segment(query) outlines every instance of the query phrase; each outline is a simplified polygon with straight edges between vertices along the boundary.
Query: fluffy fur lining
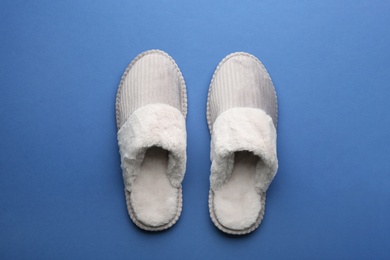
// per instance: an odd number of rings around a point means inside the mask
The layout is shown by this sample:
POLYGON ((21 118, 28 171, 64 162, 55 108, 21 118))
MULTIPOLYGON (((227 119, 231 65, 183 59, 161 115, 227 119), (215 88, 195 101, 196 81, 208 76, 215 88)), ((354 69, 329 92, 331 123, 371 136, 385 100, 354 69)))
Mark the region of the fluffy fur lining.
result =
POLYGON ((276 152, 276 130, 271 118, 262 109, 240 107, 230 109, 220 114, 214 123, 211 144, 211 160, 212 162, 210 179, 211 187, 215 192, 222 187, 231 176, 233 169, 235 152, 242 151, 249 151, 260 158, 256 166, 255 185, 257 191, 261 193, 266 192, 277 171, 278 163, 276 152))
POLYGON ((155 146, 160 147, 168 151, 168 158, 167 175, 172 186, 179 189, 184 176, 186 164, 186 138, 185 119, 179 110, 169 105, 157 103, 159 104, 149 104, 138 109, 132 114, 118 132, 118 142, 120 150, 121 160, 121 165, 123 172, 123 177, 125 184, 125 188, 130 192, 133 184, 140 171, 141 164, 144 159, 146 150, 151 147, 155 146))

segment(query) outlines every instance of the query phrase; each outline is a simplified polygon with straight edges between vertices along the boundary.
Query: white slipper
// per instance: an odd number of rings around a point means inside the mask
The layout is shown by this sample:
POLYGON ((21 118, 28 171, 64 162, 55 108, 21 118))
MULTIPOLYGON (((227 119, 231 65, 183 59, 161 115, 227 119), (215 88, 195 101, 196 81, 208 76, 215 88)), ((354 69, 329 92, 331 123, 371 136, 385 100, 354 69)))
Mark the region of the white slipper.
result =
POLYGON ((209 201, 209 207, 211 218, 216 226, 225 233, 239 235, 251 232, 259 226, 264 214, 266 192, 277 171, 278 165, 276 150, 277 105, 276 94, 270 77, 260 61, 252 55, 245 53, 233 53, 223 59, 214 73, 209 90, 207 109, 207 118, 211 136, 211 167, 209 201))
POLYGON ((126 69, 119 86, 116 99, 116 119, 118 130, 118 141, 121 158, 121 164, 125 188, 126 201, 129 214, 134 223, 142 229, 150 231, 158 231, 166 229, 175 224, 181 214, 182 206, 182 192, 181 183, 185 174, 186 160, 186 136, 185 119, 187 111, 187 100, 185 84, 181 72, 172 58, 164 52, 157 50, 151 50, 137 56, 126 69))

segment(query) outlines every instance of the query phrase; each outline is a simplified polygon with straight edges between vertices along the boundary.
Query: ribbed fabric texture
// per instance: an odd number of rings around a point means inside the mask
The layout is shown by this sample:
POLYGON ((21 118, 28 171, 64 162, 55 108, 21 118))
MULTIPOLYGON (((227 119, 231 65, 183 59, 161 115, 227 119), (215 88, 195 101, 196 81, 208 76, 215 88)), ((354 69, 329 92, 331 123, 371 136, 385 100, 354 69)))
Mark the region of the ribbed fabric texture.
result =
POLYGON ((185 90, 182 89, 183 78, 173 59, 164 52, 157 50, 153 50, 141 54, 130 64, 122 79, 123 83, 119 97, 119 121, 121 127, 130 115, 137 109, 148 104, 159 103, 167 104, 176 108, 185 116, 186 110, 185 90))
POLYGON ((277 126, 277 105, 276 96, 273 84, 269 75, 259 60, 250 54, 244 53, 235 53, 228 56, 219 64, 212 81, 209 96, 210 122, 212 126, 218 116, 223 112, 231 108, 238 107, 242 107, 259 108, 265 111, 273 120, 274 125, 277 126))

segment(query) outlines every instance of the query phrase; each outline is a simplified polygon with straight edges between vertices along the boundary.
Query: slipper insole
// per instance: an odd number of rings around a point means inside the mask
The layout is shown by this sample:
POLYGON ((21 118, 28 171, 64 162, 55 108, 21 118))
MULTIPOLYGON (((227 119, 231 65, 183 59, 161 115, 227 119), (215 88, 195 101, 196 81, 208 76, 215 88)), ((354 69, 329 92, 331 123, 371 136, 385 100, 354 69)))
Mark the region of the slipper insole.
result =
POLYGON ((130 197, 133 208, 137 219, 146 225, 155 227, 163 225, 168 223, 175 217, 178 205, 178 189, 172 186, 167 176, 168 152, 160 147, 151 147, 146 151, 144 159, 141 165, 140 173, 135 180, 130 197))
POLYGON ((254 185, 255 181, 254 180, 257 162, 260 158, 256 156, 253 153, 246 151, 236 152, 234 158, 234 165, 231 177, 229 179, 221 188, 214 192, 214 212, 216 217, 221 224, 227 228, 235 230, 243 230, 252 226, 256 221, 260 213, 261 207, 261 199, 260 195, 256 190, 254 185))

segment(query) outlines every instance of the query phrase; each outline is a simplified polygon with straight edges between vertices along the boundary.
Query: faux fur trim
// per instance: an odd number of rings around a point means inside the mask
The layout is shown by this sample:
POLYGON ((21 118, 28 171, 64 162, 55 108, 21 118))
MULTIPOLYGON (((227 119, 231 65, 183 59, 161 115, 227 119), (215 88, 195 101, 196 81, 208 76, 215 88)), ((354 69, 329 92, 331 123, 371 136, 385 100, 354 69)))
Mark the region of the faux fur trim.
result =
POLYGON ((232 173, 234 161, 234 154, 238 151, 249 151, 260 158, 256 166, 255 186, 260 193, 266 192, 277 171, 278 163, 276 152, 276 130, 271 118, 262 109, 240 107, 230 109, 220 114, 214 123, 211 141, 211 174, 210 178, 211 188, 215 191, 219 189, 230 177, 232 173))
POLYGON ((144 106, 136 110, 127 120, 118 132, 118 142, 120 150, 122 171, 126 190, 130 192, 133 184, 138 174, 147 149, 154 146, 161 147, 169 152, 168 160, 167 175, 171 183, 175 188, 179 188, 184 177, 186 164, 186 136, 185 119, 179 110, 169 105, 159 103, 144 106))

